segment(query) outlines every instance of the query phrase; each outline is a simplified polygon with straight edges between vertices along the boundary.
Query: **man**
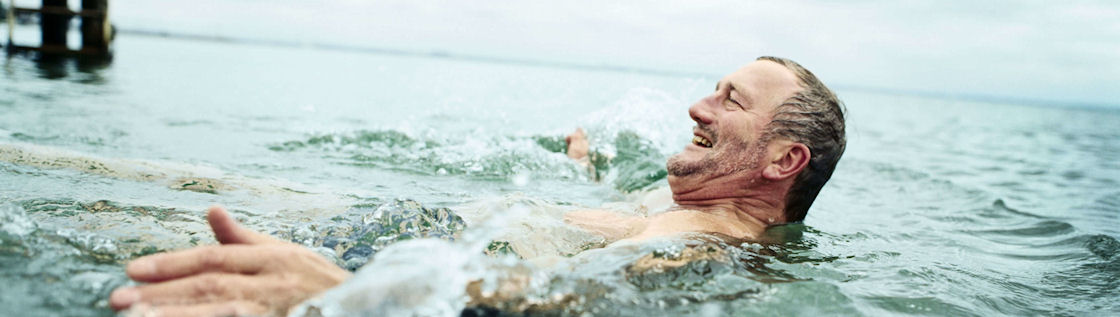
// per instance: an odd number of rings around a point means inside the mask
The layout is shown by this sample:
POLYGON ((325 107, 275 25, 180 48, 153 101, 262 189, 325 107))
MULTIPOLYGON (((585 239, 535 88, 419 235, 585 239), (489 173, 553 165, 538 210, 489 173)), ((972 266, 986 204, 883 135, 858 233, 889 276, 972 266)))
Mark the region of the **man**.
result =
MULTIPOLYGON (((639 240, 688 232, 716 233, 743 239, 757 238, 767 227, 802 220, 821 188, 830 177, 845 148, 843 109, 837 97, 811 73, 792 61, 771 57, 763 57, 718 81, 715 92, 689 107, 689 114, 696 123, 692 143, 667 161, 668 179, 675 207, 649 218, 630 218, 602 211, 569 212, 565 220, 612 239, 639 240)), ((208 219, 220 244, 146 257, 130 262, 125 272, 135 280, 152 284, 118 289, 111 294, 110 303, 115 310, 146 304, 146 309, 164 315, 228 315, 284 313, 291 307, 345 280, 350 274, 309 250, 238 226, 222 208, 214 207, 209 211, 208 219)), ((587 143, 578 132, 569 138, 569 155, 576 159, 587 153, 587 143)))

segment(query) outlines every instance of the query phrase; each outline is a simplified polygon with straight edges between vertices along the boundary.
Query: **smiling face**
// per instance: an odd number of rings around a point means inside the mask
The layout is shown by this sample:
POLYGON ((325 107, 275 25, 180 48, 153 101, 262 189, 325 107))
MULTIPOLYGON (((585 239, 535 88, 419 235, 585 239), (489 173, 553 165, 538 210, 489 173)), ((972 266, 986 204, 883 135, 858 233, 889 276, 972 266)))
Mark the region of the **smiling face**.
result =
POLYGON ((667 166, 670 177, 670 184, 676 193, 684 189, 679 186, 703 186, 706 180, 727 176, 742 175, 744 182, 752 180, 752 171, 756 171, 767 149, 764 140, 760 139, 776 108, 801 89, 797 77, 782 65, 769 61, 755 61, 720 80, 714 93, 700 100, 689 108, 689 114, 696 123, 692 142, 682 151, 669 159, 667 166))

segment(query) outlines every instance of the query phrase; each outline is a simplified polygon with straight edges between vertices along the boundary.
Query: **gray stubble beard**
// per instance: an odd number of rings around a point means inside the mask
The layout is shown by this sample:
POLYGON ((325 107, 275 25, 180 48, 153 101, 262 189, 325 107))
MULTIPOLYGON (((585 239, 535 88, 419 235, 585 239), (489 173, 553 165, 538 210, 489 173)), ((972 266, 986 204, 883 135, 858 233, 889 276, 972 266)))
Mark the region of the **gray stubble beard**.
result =
POLYGON ((682 161, 678 155, 671 156, 666 165, 668 174, 677 177, 687 176, 706 171, 712 171, 714 175, 726 175, 757 168, 761 162, 761 157, 766 148, 765 144, 757 144, 760 142, 754 142, 758 145, 753 145, 749 143, 743 145, 742 147, 752 149, 747 153, 749 156, 745 162, 742 160, 736 160, 730 157, 722 157, 721 153, 717 153, 709 152, 697 162, 691 163, 682 161), (728 164, 723 165, 719 162, 728 162, 728 164))
POLYGON ((667 163, 667 170, 669 175, 679 177, 691 175, 702 171, 708 168, 713 168, 715 165, 715 160, 710 153, 704 156, 699 162, 692 163, 686 162, 679 158, 679 155, 675 155, 670 158, 667 163))

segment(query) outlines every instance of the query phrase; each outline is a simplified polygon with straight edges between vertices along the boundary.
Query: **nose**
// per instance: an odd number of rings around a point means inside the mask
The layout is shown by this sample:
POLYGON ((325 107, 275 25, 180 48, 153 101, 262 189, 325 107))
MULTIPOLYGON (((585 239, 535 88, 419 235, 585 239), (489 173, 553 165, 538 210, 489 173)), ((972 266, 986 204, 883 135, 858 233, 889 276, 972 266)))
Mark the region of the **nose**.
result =
POLYGON ((712 109, 712 105, 715 104, 718 94, 713 94, 699 100, 689 108, 689 115, 694 121, 701 125, 706 125, 711 124, 714 120, 712 109))

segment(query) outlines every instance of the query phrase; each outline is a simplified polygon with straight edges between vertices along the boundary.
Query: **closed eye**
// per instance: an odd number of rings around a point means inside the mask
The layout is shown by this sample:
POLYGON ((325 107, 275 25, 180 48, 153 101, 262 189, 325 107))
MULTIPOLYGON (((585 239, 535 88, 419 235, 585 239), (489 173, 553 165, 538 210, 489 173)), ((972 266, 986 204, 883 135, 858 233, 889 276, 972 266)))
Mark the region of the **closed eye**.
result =
POLYGON ((718 93, 721 89, 726 88, 727 92, 723 99, 734 104, 744 110, 747 108, 742 103, 735 99, 739 94, 733 85, 722 82, 718 82, 714 90, 718 93))
POLYGON ((734 87, 729 85, 728 94, 726 99, 743 109, 746 110, 745 106, 740 102, 736 99, 740 97, 738 92, 734 87))
POLYGON ((739 102, 733 99, 732 97, 728 96, 727 100, 731 102, 740 107, 743 107, 743 105, 739 102))

